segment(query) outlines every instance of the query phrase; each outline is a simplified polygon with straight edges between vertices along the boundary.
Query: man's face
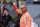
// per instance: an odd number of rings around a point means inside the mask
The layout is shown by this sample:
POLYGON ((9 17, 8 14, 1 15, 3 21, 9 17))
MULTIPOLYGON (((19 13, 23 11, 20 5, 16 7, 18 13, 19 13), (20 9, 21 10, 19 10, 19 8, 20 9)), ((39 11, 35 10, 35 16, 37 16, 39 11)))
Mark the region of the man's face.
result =
POLYGON ((4 12, 4 14, 7 14, 8 13, 5 9, 4 12))
POLYGON ((20 7, 22 12, 25 12, 26 10, 26 6, 25 5, 21 5, 21 7, 20 7))

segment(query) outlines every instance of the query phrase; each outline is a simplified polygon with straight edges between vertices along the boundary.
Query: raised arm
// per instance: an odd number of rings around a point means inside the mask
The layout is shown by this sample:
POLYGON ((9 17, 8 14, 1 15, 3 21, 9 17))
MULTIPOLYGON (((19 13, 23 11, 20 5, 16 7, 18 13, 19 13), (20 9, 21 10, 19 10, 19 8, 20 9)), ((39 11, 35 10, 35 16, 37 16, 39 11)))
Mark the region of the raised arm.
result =
POLYGON ((19 15, 21 12, 18 8, 17 10, 16 4, 17 3, 13 2, 13 8, 19 15))

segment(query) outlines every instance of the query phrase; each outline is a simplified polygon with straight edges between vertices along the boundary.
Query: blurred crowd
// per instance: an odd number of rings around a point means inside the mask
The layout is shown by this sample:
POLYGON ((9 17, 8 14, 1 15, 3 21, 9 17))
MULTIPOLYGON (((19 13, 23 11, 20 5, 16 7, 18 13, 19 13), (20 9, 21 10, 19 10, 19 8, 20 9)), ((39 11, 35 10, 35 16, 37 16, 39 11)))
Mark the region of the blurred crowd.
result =
POLYGON ((7 26, 10 20, 11 21, 12 21, 12 17, 9 13, 9 11, 6 7, 6 1, 2 0, 0 4, 0 27, 7 27, 7 26))
MULTIPOLYGON (((18 27, 19 24, 18 23, 19 21, 15 19, 12 20, 12 16, 10 14, 8 8, 7 10, 7 5, 6 1, 2 0, 0 4, 0 27, 15 27, 13 26, 18 27), (17 24, 18 24, 18 25, 17 26, 17 24)), ((18 18, 19 17, 17 13, 17 17, 15 18, 18 18)))

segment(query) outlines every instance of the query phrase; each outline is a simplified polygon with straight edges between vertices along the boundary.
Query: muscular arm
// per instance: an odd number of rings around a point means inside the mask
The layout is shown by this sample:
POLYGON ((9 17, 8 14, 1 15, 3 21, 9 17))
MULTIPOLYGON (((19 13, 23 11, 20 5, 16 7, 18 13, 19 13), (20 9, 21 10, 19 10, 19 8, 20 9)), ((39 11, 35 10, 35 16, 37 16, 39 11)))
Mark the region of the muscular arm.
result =
POLYGON ((28 13, 27 18, 27 27, 31 27, 31 17, 28 13))
POLYGON ((21 11, 17 9, 16 5, 13 5, 13 9, 19 14, 21 13, 21 11))

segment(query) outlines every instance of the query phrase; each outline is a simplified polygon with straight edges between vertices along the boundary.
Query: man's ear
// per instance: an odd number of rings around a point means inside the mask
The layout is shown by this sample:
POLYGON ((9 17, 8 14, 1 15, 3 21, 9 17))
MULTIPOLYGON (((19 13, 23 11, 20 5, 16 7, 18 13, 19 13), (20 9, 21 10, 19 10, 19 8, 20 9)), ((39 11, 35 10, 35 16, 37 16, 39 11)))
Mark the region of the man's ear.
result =
POLYGON ((27 7, 26 10, 27 12, 27 7))

